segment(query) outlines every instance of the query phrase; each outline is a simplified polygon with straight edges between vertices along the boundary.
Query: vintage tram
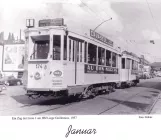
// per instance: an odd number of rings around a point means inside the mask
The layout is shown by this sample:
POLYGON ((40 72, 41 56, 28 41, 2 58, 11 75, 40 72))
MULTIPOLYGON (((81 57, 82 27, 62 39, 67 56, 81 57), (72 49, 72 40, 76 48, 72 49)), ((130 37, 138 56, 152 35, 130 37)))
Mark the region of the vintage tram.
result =
POLYGON ((123 78, 126 72, 121 67, 122 56, 121 49, 115 45, 112 41, 92 30, 90 30, 86 33, 87 32, 76 32, 64 25, 64 19, 55 19, 51 20, 39 20, 39 27, 35 28, 29 28, 25 30, 27 63, 26 64, 26 78, 27 82, 26 85, 27 95, 30 96, 36 95, 41 96, 46 96, 50 95, 57 96, 61 95, 65 96, 74 95, 79 95, 84 98, 93 97, 97 95, 101 91, 109 92, 115 87, 119 87, 121 81, 125 82, 130 80, 130 76, 128 80, 123 78), (119 75, 122 74, 122 76, 119 75))

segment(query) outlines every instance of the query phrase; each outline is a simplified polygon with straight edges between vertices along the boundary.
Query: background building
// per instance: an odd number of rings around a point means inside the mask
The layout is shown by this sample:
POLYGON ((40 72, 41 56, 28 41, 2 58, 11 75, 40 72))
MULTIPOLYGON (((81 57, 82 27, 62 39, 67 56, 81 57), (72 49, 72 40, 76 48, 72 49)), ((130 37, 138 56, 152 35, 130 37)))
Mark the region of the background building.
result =
POLYGON ((20 32, 20 38, 15 39, 14 35, 13 33, 9 33, 7 40, 4 39, 4 32, 1 32, 0 35, 0 72, 4 75, 2 76, 7 76, 14 75, 16 77, 21 78, 23 74, 24 68, 25 47, 24 49, 25 45, 24 39, 23 41, 21 38, 21 29, 20 32))

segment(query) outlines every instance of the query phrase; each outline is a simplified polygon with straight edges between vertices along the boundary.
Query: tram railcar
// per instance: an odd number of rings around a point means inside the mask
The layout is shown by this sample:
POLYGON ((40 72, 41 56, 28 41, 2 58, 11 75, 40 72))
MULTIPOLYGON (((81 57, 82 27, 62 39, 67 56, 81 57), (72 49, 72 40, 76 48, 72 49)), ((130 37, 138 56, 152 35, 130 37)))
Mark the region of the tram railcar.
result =
POLYGON ((122 87, 126 87, 135 86, 138 82, 139 84, 139 78, 138 76, 139 72, 138 68, 139 70, 139 57, 133 53, 125 51, 123 52, 122 53, 121 64, 120 79, 122 86, 122 87))
POLYGON ((121 79, 122 81, 124 76, 120 77, 120 73, 124 73, 121 67, 121 49, 115 46, 113 42, 105 37, 92 30, 87 33, 78 33, 73 31, 66 26, 63 19, 56 19, 52 20, 39 20, 39 27, 35 28, 29 28, 25 30, 26 46, 27 58, 26 77, 27 83, 26 85, 27 95, 30 96, 36 95, 41 96, 46 96, 50 95, 57 96, 61 95, 65 96, 74 95, 77 93, 83 97, 87 98, 88 97, 95 96, 101 91, 109 91, 121 83, 121 79))

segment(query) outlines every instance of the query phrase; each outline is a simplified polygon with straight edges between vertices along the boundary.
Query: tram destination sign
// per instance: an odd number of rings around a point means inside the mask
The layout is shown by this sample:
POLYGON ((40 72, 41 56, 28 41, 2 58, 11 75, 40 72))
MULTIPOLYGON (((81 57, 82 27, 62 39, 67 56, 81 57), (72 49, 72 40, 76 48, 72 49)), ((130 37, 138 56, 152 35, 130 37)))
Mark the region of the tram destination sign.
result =
POLYGON ((118 68, 107 67, 103 66, 99 66, 95 65, 85 64, 85 73, 98 74, 118 74, 118 68))
POLYGON ((39 20, 39 27, 50 26, 63 26, 64 24, 64 19, 62 18, 57 18, 55 19, 49 19, 39 20))
POLYGON ((96 32, 92 30, 90 30, 90 36, 104 43, 113 47, 113 41, 110 40, 96 32))

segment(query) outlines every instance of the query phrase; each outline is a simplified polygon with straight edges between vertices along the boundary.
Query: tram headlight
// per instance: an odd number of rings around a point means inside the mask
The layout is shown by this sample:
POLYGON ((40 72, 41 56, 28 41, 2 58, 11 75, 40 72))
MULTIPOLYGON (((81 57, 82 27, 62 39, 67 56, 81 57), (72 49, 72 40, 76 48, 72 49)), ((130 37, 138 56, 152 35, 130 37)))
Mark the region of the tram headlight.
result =
POLYGON ((36 72, 34 76, 35 80, 37 80, 41 79, 41 74, 38 72, 36 72))

